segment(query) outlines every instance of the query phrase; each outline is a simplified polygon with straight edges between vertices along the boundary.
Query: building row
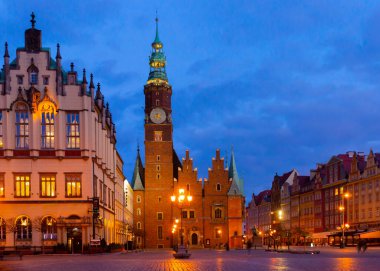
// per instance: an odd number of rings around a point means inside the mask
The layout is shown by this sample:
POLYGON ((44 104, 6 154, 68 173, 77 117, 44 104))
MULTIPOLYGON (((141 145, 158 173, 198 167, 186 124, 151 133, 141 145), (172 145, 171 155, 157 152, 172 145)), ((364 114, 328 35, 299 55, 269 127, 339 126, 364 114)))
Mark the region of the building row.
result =
POLYGON ((371 243, 380 243, 380 153, 375 153, 371 150, 367 156, 361 152, 349 152, 331 157, 327 163, 318 164, 315 169, 311 170, 309 176, 302 176, 294 169, 280 176, 276 175, 273 180, 271 189, 263 191, 256 195, 252 194, 252 198, 248 205, 246 211, 247 234, 258 242, 268 243, 278 241, 291 244, 312 243, 346 244, 351 245, 355 244, 359 238, 368 238, 371 243))

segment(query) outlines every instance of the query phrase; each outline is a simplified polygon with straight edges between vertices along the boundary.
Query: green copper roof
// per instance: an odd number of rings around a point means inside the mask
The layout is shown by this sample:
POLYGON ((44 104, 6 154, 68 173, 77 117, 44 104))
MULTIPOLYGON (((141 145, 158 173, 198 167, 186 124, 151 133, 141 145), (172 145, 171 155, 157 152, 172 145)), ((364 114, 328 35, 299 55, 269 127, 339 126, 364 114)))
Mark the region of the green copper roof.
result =
POLYGON ((233 149, 231 153, 231 158, 230 163, 228 175, 229 175, 229 179, 232 179, 232 183, 230 189, 228 193, 230 195, 243 195, 244 193, 243 180, 239 178, 236 166, 236 164, 233 149))
POLYGON ((158 23, 158 18, 156 18, 156 35, 154 40, 153 43, 158 43, 156 44, 160 43, 162 44, 159 38, 158 23))
POLYGON ((141 173, 143 172, 142 163, 139 151, 139 149, 138 148, 137 155, 134 170, 132 179, 131 186, 133 190, 144 190, 144 184, 143 177, 141 173))

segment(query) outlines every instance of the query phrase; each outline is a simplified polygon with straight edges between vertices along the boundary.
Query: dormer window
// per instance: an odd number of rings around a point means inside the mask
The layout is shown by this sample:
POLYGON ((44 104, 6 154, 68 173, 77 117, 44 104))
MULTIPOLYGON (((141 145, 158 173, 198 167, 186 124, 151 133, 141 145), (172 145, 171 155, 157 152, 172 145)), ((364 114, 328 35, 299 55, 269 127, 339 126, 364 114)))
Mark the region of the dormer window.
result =
POLYGON ((38 82, 38 73, 36 72, 31 72, 30 75, 30 84, 37 84, 38 82))

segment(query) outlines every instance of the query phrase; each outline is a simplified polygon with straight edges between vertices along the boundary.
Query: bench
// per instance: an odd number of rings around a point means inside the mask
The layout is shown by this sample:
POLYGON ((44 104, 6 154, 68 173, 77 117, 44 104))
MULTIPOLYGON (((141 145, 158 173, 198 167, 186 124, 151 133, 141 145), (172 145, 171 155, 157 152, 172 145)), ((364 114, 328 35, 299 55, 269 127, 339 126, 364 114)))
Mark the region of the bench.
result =
POLYGON ((19 257, 20 260, 22 260, 23 255, 22 251, 18 251, 4 250, 5 251, 0 251, 0 260, 3 260, 5 256, 14 256, 19 257))

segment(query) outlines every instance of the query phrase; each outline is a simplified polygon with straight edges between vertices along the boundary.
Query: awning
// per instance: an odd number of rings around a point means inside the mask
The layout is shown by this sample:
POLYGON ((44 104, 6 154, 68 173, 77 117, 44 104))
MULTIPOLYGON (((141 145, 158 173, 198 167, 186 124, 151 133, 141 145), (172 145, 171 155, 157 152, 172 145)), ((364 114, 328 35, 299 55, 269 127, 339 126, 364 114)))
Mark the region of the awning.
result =
POLYGON ((380 231, 374 231, 370 232, 360 233, 360 238, 380 238, 380 231))
POLYGON ((328 234, 329 235, 332 233, 330 232, 321 232, 317 233, 313 233, 312 235, 312 238, 317 238, 315 239, 320 238, 328 238, 328 234))

